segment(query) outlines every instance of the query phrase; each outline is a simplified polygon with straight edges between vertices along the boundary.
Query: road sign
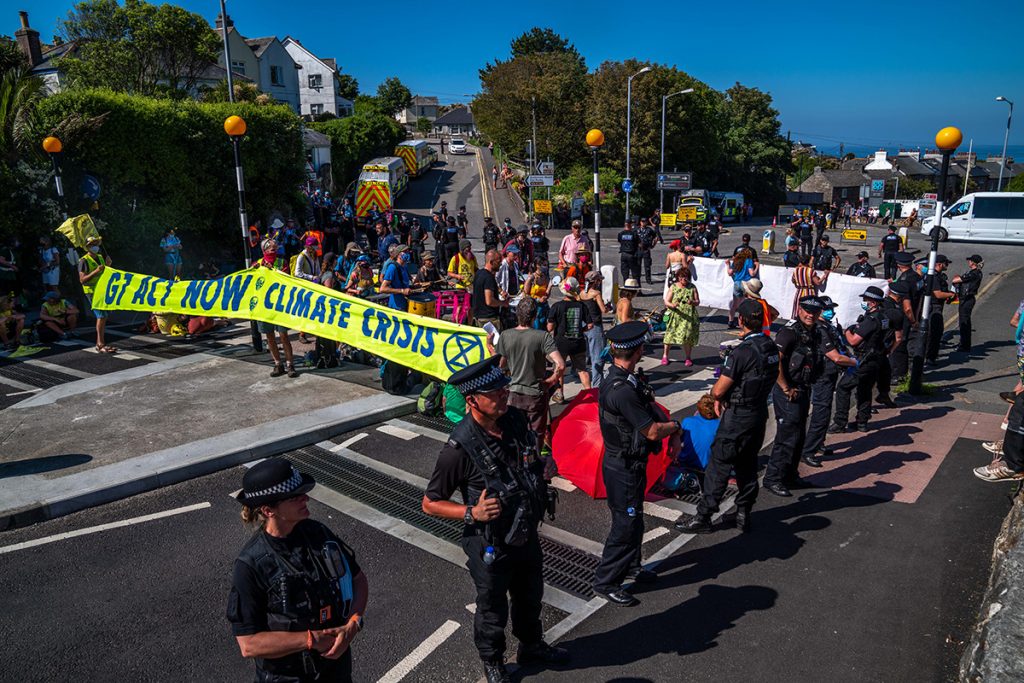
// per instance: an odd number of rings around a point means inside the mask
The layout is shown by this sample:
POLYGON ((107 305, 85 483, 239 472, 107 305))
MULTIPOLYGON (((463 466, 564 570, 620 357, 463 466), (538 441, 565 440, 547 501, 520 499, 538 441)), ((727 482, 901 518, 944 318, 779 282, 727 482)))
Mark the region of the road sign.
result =
POLYGON ((922 195, 922 199, 936 201, 938 197, 937 193, 925 193, 922 195))
POLYGON ((582 197, 577 197, 572 199, 571 204, 570 217, 573 219, 578 219, 582 217, 583 209, 585 201, 582 197))
POLYGON ((926 194, 926 198, 919 200, 918 217, 922 219, 935 216, 936 212, 936 207, 937 201, 933 198, 927 198, 926 194))
POLYGON ((660 173, 657 177, 657 190, 679 190, 683 191, 691 189, 692 181, 692 173, 660 173))
POLYGON ((867 231, 862 229, 847 229, 842 231, 841 236, 841 241, 852 242, 858 242, 865 243, 867 238, 867 231))
POLYGON ((554 171, 554 162, 538 162, 537 167, 538 173, 542 175, 553 175, 554 171))
POLYGON ((552 214, 552 204, 551 200, 534 200, 534 213, 541 214, 552 214))
POLYGON ((633 190, 633 185, 631 179, 627 178, 623 180, 621 187, 625 193, 629 193, 633 190))
POLYGON ((531 175, 526 177, 526 185, 529 187, 550 187, 554 186, 554 175, 531 175))
POLYGON ((677 215, 673 213, 661 213, 660 224, 661 227, 675 227, 676 223, 677 215))
POLYGON ((870 187, 870 197, 883 197, 884 193, 885 180, 872 180, 870 187))

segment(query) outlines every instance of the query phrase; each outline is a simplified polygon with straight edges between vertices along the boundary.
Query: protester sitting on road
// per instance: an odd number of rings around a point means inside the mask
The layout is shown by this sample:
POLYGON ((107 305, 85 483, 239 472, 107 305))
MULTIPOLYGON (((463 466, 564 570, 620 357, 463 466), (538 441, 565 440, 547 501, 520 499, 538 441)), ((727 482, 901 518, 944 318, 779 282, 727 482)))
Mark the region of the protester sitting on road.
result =
POLYGON ((406 245, 396 245, 396 254, 393 261, 388 264, 381 274, 380 293, 389 295, 388 304, 391 308, 402 311, 408 311, 408 297, 412 292, 412 286, 408 268, 411 256, 406 245))
POLYGON ((160 243, 160 247, 164 253, 164 260, 168 275, 168 279, 173 279, 181 276, 183 266, 181 254, 182 242, 176 235, 176 229, 172 227, 166 230, 163 238, 160 243))
POLYGON ((666 329, 663 339, 663 354, 660 365, 667 365, 669 361, 669 351, 672 345, 683 345, 685 356, 684 365, 690 368, 693 364, 691 357, 692 350, 699 340, 699 329, 700 321, 697 308, 700 303, 698 291, 690 280, 690 269, 684 266, 675 273, 676 281, 663 298, 667 311, 666 329))
POLYGON ((616 305, 616 324, 619 324, 637 319, 633 304, 633 300, 641 290, 639 282, 636 278, 628 278, 623 285, 619 287, 619 299, 616 305))
POLYGON ((713 396, 705 394, 697 402, 695 415, 684 418, 681 422, 682 429, 681 448, 678 458, 680 466, 704 472, 710 459, 711 448, 721 420, 716 416, 713 396))
POLYGON ((422 255, 423 264, 413 277, 413 283, 426 289, 424 291, 435 292, 440 291, 444 289, 447 281, 442 275, 436 264, 436 258, 434 254, 427 252, 422 255))
POLYGON ((474 279, 478 269, 478 264, 472 249, 472 245, 469 239, 459 240, 458 251, 450 260, 447 265, 447 276, 453 280, 456 289, 464 291, 472 291, 474 279))
POLYGON ((367 298, 375 294, 374 275, 371 266, 371 261, 369 256, 362 254, 357 257, 355 265, 347 280, 345 290, 348 294, 362 298, 367 298))
POLYGON ((501 368, 507 368, 511 377, 509 404, 522 410, 526 413, 531 429, 537 434, 538 444, 546 443, 549 414, 549 392, 558 385, 565 371, 565 363, 550 332, 533 329, 537 308, 536 301, 525 296, 516 309, 517 326, 501 333, 494 351, 502 357, 500 362, 501 368), (553 370, 549 375, 545 365, 548 360, 554 365, 553 370))
MULTIPOLYGON (((573 278, 567 278, 562 284, 562 290, 565 298, 551 306, 547 329, 553 336, 557 347, 563 358, 570 360, 584 390, 591 389, 587 340, 585 332, 593 327, 588 308, 579 298, 580 288, 579 282, 573 278)), ((554 403, 562 403, 564 399, 564 377, 559 383, 559 387, 554 396, 554 403)))
POLYGON ((274 457, 262 461, 244 473, 242 489, 234 497, 242 505, 241 520, 257 528, 235 561, 226 615, 243 656, 254 660, 258 681, 352 681, 352 644, 363 627, 363 617, 368 601, 368 582, 352 551, 329 527, 309 519, 308 493, 315 485, 314 478, 297 470, 288 460, 274 457))
POLYGON ((74 337, 74 331, 77 326, 78 316, 78 309, 72 304, 61 297, 59 291, 51 291, 46 293, 40 312, 40 323, 38 330, 41 342, 48 343, 61 339, 68 339, 74 337))
POLYGON ((319 283, 324 286, 337 291, 341 291, 341 280, 338 274, 335 270, 337 263, 337 256, 332 252, 326 252, 323 257, 320 268, 319 283))
POLYGON ((0 341, 6 349, 15 349, 20 345, 20 341, 25 322, 25 316, 15 310, 14 297, 10 295, 0 296, 0 341))
MULTIPOLYGON (((294 378, 298 376, 294 363, 292 346, 290 341, 287 327, 262 321, 257 322, 258 331, 266 336, 267 345, 274 363, 270 377, 279 377, 287 372, 289 377, 294 378), (286 365, 282 365, 281 356, 277 343, 279 337, 286 365)), ((286 263, 279 254, 277 242, 273 239, 268 239, 263 242, 262 247, 264 255, 258 265, 260 267, 287 273, 286 263)))

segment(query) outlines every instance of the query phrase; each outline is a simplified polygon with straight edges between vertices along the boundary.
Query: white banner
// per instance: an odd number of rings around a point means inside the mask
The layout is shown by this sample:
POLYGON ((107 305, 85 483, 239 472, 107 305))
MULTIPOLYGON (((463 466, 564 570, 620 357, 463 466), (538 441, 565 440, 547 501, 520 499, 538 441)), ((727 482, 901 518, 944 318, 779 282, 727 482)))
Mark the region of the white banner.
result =
MULTIPOLYGON (((887 281, 883 279, 872 279, 832 273, 824 284, 819 293, 830 297, 838 304, 837 318, 844 327, 853 324, 861 313, 861 296, 868 286, 877 286, 887 293, 887 281)), ((692 265, 695 275, 694 283, 699 291, 701 306, 728 310, 732 299, 733 281, 727 270, 727 260, 696 257, 692 265)), ((762 297, 779 311, 781 318, 790 320, 797 288, 792 283, 792 269, 761 264, 758 278, 763 282, 762 297)))

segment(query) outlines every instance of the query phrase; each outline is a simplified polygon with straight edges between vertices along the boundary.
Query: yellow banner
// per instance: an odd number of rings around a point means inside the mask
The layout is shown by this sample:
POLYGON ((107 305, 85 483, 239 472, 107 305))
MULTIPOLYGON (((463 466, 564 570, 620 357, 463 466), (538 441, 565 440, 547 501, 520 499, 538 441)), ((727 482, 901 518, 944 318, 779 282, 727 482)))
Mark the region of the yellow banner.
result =
POLYGON ((66 219, 63 224, 54 230, 62 234, 77 248, 85 249, 87 239, 91 237, 99 237, 99 233, 89 214, 84 214, 66 219))
POLYGON ((170 312, 182 314, 258 320, 341 342, 443 380, 455 372, 488 356, 485 342, 486 334, 482 329, 416 315, 379 305, 270 269, 257 267, 212 280, 173 281, 157 277, 107 268, 97 278, 92 304, 95 309, 170 312))
POLYGON ((534 213, 543 214, 552 214, 552 202, 549 200, 534 200, 534 213))
POLYGON ((672 213, 660 213, 660 227, 675 227, 677 220, 677 215, 672 213))

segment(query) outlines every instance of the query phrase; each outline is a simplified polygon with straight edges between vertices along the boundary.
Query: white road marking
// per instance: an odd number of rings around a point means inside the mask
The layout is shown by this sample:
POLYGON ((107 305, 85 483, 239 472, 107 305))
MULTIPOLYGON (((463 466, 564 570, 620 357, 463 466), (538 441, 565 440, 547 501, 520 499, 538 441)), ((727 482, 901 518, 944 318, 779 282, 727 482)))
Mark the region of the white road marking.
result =
POLYGON ((644 502, 644 512, 645 514, 672 522, 676 521, 682 515, 681 511, 671 509, 663 506, 657 503, 644 502))
POLYGON ((660 527, 660 526, 651 529, 644 533, 642 543, 646 543, 668 533, 668 529, 665 527, 660 527))
POLYGON ((47 370, 59 372, 82 379, 88 379, 96 376, 95 373, 85 371, 70 367, 63 366, 45 361, 40 359, 29 358, 22 361, 27 365, 47 370))
POLYGON ((41 388, 35 388, 37 389, 32 389, 15 392, 6 394, 7 397, 11 397, 24 395, 36 393, 41 391, 41 388))
POLYGON ((70 347, 83 346, 88 346, 89 343, 81 340, 73 339, 68 340, 59 340, 52 343, 55 345, 70 347))
POLYGON ((445 444, 449 439, 449 435, 437 430, 412 423, 399 419, 391 419, 386 423, 432 439, 445 444))
POLYGON ((402 680, 410 673, 424 660, 460 628, 460 623, 448 620, 382 677, 378 681, 378 683, 397 683, 402 680))
POLYGON ((476 611, 476 607, 475 603, 470 603, 465 606, 465 607, 468 612, 475 615, 476 611))
POLYGON ((338 452, 348 448, 355 443, 368 436, 368 433, 359 433, 339 444, 334 445, 327 449, 333 452, 338 452))
POLYGON ((12 379, 6 377, 0 376, 0 384, 8 386, 23 392, 27 392, 38 391, 39 389, 28 384, 12 379))
POLYGON ((384 433, 406 441, 410 441, 420 436, 417 433, 392 424, 383 424, 377 427, 377 430, 384 433))
POLYGON ((538 534, 551 540, 559 542, 599 557, 603 554, 603 546, 601 543, 585 538, 546 523, 538 527, 538 534))
POLYGON ((0 547, 0 555, 24 549, 68 539, 155 520, 211 507, 209 501, 142 516, 54 535, 6 546, 0 547))

